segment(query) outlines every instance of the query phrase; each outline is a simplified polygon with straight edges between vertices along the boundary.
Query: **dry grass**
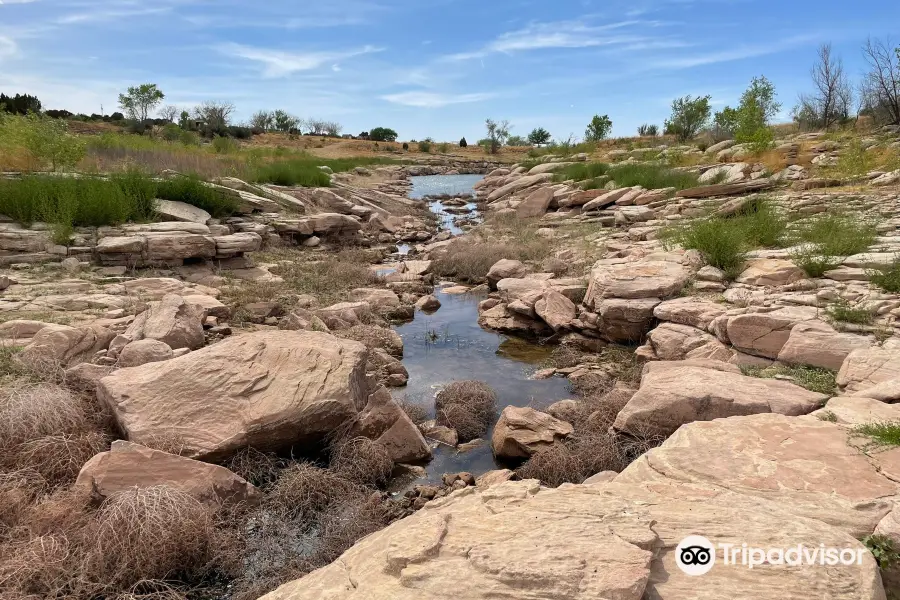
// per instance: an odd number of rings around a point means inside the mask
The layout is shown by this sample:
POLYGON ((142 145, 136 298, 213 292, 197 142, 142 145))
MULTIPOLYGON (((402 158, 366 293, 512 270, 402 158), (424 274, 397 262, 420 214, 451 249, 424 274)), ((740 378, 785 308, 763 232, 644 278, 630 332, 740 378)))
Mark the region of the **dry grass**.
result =
POLYGON ((333 332, 335 336, 342 338, 360 342, 370 350, 379 349, 383 349, 391 355, 397 357, 403 357, 403 344, 402 339, 393 330, 373 325, 360 324, 333 332))
POLYGON ((0 393, 0 473, 13 473, 25 468, 40 476, 44 485, 53 488, 73 482, 84 462, 107 447, 108 439, 104 432, 105 416, 102 410, 90 396, 79 394, 53 383, 39 383, 18 380, 6 382, 0 393))
POLYGON ((379 486, 387 484, 390 479, 394 464, 384 445, 362 436, 350 439, 343 440, 332 445, 329 468, 339 476, 351 481, 362 485, 379 486))
POLYGON ((428 420, 428 412, 424 407, 417 403, 404 398, 397 402, 399 406, 407 415, 414 424, 419 425, 428 420))
POLYGON ((438 424, 456 429, 460 442, 466 442, 483 436, 488 430, 496 414, 496 404, 497 396, 493 389, 484 382, 476 381, 457 381, 447 385, 436 396, 435 405, 438 424))
POLYGON ((257 487, 266 487, 275 482, 285 465, 283 460, 273 453, 263 452, 251 447, 245 447, 236 453, 223 465, 230 470, 257 487))
POLYGON ((432 264, 432 272, 443 277, 452 277, 462 281, 479 283, 484 280, 491 266, 501 259, 519 260, 523 262, 534 261, 541 261, 549 256, 552 248, 547 239, 536 234, 537 225, 525 222, 514 215, 497 216, 492 214, 479 231, 479 235, 469 235, 452 241, 432 264))
POLYGON ((299 463, 284 470, 278 480, 270 489, 267 499, 269 505, 288 518, 311 518, 317 516, 335 504, 358 500, 365 494, 358 486, 328 469, 323 469, 308 463, 299 463))

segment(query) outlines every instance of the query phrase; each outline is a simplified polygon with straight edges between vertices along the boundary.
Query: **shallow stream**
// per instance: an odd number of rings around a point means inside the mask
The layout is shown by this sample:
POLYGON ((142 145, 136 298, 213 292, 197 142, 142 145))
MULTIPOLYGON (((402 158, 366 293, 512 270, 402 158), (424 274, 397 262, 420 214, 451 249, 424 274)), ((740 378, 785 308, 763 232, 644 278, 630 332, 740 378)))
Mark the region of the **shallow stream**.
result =
MULTIPOLYGON (((421 406, 433 417, 435 394, 447 383, 460 380, 480 380, 489 384, 498 395, 498 417, 503 408, 510 405, 544 408, 558 400, 570 397, 566 378, 535 380, 530 377, 550 355, 552 347, 486 330, 478 325, 478 303, 486 297, 478 294, 448 294, 442 290, 452 284, 437 286, 434 293, 442 305, 438 311, 430 315, 417 311, 413 321, 394 328, 404 340, 404 364, 410 374, 408 386, 393 391, 396 399, 404 398, 421 406)), ((426 466, 429 481, 438 481, 443 473, 467 471, 477 476, 498 467, 494 460, 490 445, 491 430, 480 447, 464 452, 442 445, 434 450, 434 459, 426 466)), ((456 176, 413 177, 413 198, 431 194, 458 194, 467 192, 481 176, 460 175, 456 176)))

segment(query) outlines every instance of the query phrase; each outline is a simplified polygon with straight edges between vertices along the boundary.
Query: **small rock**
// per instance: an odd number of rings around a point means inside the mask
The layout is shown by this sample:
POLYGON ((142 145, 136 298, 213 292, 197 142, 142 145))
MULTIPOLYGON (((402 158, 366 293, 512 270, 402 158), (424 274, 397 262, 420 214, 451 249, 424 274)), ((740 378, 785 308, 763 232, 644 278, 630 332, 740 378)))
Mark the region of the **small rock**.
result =
POLYGON ((419 299, 414 305, 422 311, 429 313, 437 311, 441 306, 440 301, 433 295, 428 295, 419 299))

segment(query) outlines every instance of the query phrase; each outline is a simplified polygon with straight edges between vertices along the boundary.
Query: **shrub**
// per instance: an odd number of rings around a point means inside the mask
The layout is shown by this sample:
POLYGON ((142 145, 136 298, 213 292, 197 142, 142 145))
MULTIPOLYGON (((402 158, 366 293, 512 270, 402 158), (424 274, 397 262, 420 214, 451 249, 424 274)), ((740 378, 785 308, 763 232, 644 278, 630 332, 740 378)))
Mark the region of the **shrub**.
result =
POLYGON ((164 126, 162 130, 162 135, 163 139, 170 142, 174 142, 179 140, 183 132, 177 124, 171 123, 164 126))
POLYGON ((826 308, 826 313, 831 320, 841 323, 846 323, 866 325, 873 323, 875 318, 875 314, 871 309, 863 307, 861 308, 854 308, 845 300, 840 300, 826 308))
POLYGON ((462 137, 459 142, 459 146, 462 148, 466 148, 468 145, 467 141, 465 137, 462 137))
POLYGON ((264 163, 258 167, 253 178, 255 182, 268 183, 285 186, 318 187, 328 187, 331 183, 330 177, 319 168, 317 164, 306 160, 285 160, 269 163, 264 163))
POLYGON ((900 563, 900 551, 894 541, 889 536, 880 534, 874 534, 863 537, 862 542, 871 553, 881 569, 886 570, 891 569, 900 563))
POLYGON ((873 270, 868 273, 871 282, 885 291, 892 293, 896 293, 900 292, 900 257, 896 257, 890 265, 873 270))
POLYGON ((331 470, 319 468, 309 463, 299 463, 289 467, 282 472, 278 480, 269 492, 268 503, 277 510, 278 515, 288 518, 314 518, 336 504, 350 502, 354 500, 361 501, 366 491, 331 470))
POLYGON ((730 280, 740 273, 746 258, 746 241, 743 233, 733 220, 723 219, 716 217, 697 220, 685 225, 678 226, 662 231, 660 235, 665 244, 673 242, 685 248, 698 250, 702 255, 706 263, 723 271, 730 280))
POLYGON ((199 135, 194 132, 190 131, 182 130, 179 136, 179 140, 183 145, 188 146, 200 146, 200 139, 199 135))
POLYGON ((526 261, 544 259, 551 251, 545 239, 535 235, 528 235, 528 230, 520 230, 524 235, 517 240, 506 242, 481 241, 467 238, 454 240, 446 247, 445 252, 432 262, 432 271, 439 276, 452 277, 468 282, 482 282, 491 268, 498 260, 505 259, 526 261))
POLYGON ((128 218, 133 221, 148 221, 154 218, 156 211, 155 199, 157 194, 157 183, 144 172, 132 168, 125 171, 113 174, 110 178, 125 194, 131 200, 131 213, 128 218))
POLYGON ((31 114, 24 116, 0 118, 0 139, 14 144, 23 146, 40 166, 48 167, 52 170, 71 169, 84 157, 86 146, 81 139, 69 133, 66 121, 44 117, 37 114, 31 114))
POLYGON ((620 187, 642 186, 647 189, 657 189, 673 187, 680 190, 698 186, 698 177, 696 173, 675 170, 652 164, 623 164, 610 167, 606 174, 620 187))
POLYGON ((161 199, 184 202, 205 210, 214 217, 223 217, 232 215, 237 209, 237 201, 233 197, 207 185, 198 176, 177 176, 165 180, 158 183, 156 196, 161 199))
POLYGON ((395 142, 398 136, 396 131, 390 128, 380 127, 376 127, 371 130, 370 135, 370 139, 374 141, 389 142, 395 142))
POLYGON ((826 272, 834 269, 841 265, 842 259, 838 257, 831 256, 824 254, 822 249, 818 245, 812 244, 808 244, 791 252, 791 260, 806 273, 809 277, 822 277, 826 272))
POLYGON ((405 142, 402 144, 402 148, 404 151, 408 151, 409 149, 409 143, 405 142))
POLYGON ((218 136, 214 136, 211 144, 214 151, 218 154, 229 154, 235 152, 239 149, 239 145, 235 141, 228 137, 218 136))
POLYGON ((753 246, 772 247, 777 247, 781 245, 787 229, 787 221, 776 209, 773 203, 765 199, 757 198, 746 203, 735 218, 737 224, 744 232, 748 243, 753 246))
POLYGON ((586 162, 584 163, 575 163, 555 172, 554 177, 554 181, 564 181, 568 180, 581 181, 593 179, 607 174, 611 166, 605 163, 586 162))
POLYGON ((449 150, 450 147, 448 143, 445 142, 438 145, 438 151, 443 154, 445 154, 450 151, 449 150))
POLYGON ((483 382, 477 381, 457 381, 447 385, 436 395, 435 404, 438 423, 456 430, 461 442, 470 441, 486 434, 495 417, 497 396, 492 388, 483 382))
POLYGON ((638 135, 642 137, 654 137, 658 136, 659 132, 659 127, 654 124, 643 124, 638 127, 638 135))
POLYGON ((432 142, 429 138, 418 143, 418 151, 425 153, 430 153, 432 149, 432 142))
POLYGON ((394 464, 392 459, 383 445, 366 437, 358 437, 352 439, 339 441, 332 446, 331 453, 330 468, 338 474, 350 481, 364 485, 379 486, 385 485, 390 479, 394 464))

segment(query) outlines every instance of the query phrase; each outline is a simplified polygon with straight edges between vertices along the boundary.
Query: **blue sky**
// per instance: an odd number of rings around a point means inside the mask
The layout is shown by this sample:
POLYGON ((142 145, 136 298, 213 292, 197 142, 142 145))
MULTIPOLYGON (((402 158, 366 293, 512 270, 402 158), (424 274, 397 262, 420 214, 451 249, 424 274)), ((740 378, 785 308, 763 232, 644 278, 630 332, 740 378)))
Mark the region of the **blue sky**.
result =
POLYGON ((833 0, 427 0, 325 0, 321 2, 265 0, 0 0, 0 91, 34 93, 49 107, 88 113, 115 110, 118 93, 130 85, 155 81, 167 95, 166 103, 188 108, 207 99, 234 102, 239 121, 259 109, 283 108, 299 116, 337 120, 352 134, 378 126, 394 127, 403 139, 433 137, 439 141, 482 138, 484 118, 509 119, 515 133, 526 135, 534 126, 545 126, 556 138, 580 137, 593 114, 610 114, 615 135, 632 135, 641 122, 662 124, 674 96, 710 94, 715 108, 734 103, 752 76, 764 74, 776 84, 785 121, 798 93, 809 88, 809 70, 819 43, 831 41, 855 81, 864 68, 859 48, 868 36, 900 38, 900 1, 860 0, 850 3, 833 0))

